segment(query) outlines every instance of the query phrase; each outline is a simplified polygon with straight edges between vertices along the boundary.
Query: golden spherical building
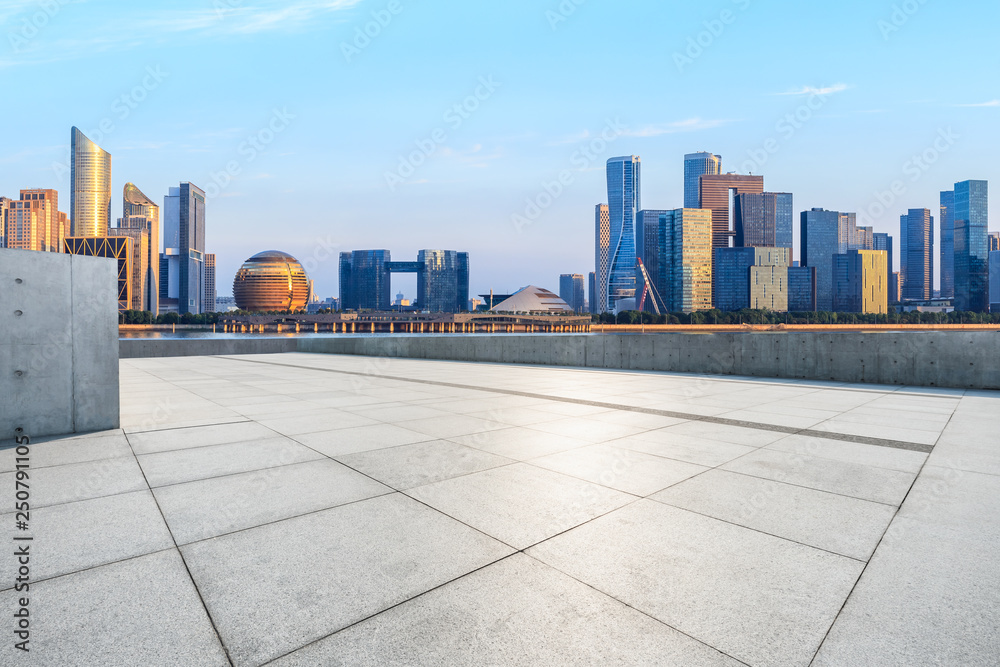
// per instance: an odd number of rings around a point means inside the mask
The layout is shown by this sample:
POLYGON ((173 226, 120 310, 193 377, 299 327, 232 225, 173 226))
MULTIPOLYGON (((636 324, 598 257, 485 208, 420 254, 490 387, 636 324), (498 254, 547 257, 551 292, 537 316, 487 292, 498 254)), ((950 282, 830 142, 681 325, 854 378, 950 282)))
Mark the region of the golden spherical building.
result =
POLYGON ((273 250, 260 253, 248 259, 237 273, 234 280, 233 293, 237 307, 242 310, 251 311, 296 311, 305 309, 310 295, 309 281, 303 266, 292 256, 282 252, 273 250))

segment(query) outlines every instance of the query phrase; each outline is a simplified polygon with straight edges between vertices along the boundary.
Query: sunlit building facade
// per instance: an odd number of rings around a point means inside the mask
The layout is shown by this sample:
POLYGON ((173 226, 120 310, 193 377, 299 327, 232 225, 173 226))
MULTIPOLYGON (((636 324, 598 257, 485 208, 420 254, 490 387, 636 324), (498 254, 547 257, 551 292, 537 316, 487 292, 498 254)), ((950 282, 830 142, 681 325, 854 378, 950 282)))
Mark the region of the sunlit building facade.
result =
POLYGON ((143 289, 145 309, 155 314, 159 313, 160 238, 160 207, 145 195, 133 183, 127 183, 123 190, 123 215, 118 224, 119 229, 142 230, 148 237, 148 255, 144 262, 146 269, 143 289))
POLYGON ((102 149, 88 138, 77 128, 73 127, 71 131, 71 204, 70 208, 71 234, 76 237, 95 237, 106 236, 111 224, 111 155, 102 149))
POLYGON ((591 293, 591 311, 597 314, 608 312, 608 295, 607 291, 609 279, 610 257, 610 243, 611 235, 609 206, 605 204, 599 204, 595 208, 595 289, 591 293))
POLYGON ((244 263, 235 276, 233 286, 233 294, 237 307, 241 310, 256 312, 297 312, 305 309, 310 297, 308 276, 300 263, 292 256, 284 252, 271 250, 253 256, 244 263))
MULTIPOLYGON (((205 286, 204 303, 204 312, 209 313, 217 312, 216 307, 216 298, 217 294, 216 285, 216 258, 215 254, 206 253, 205 258, 205 286)), ((310 293, 312 284, 310 280, 310 293)))
POLYGON ((833 263, 834 301, 833 308, 835 312, 874 314, 886 314, 888 310, 888 257, 886 251, 853 249, 844 254, 835 255, 833 263))
POLYGON ((699 208, 712 210, 713 248, 730 247, 732 239, 736 234, 731 208, 731 201, 739 194, 762 194, 764 190, 764 176, 726 174, 718 175, 705 175, 700 178, 699 208))
POLYGON ((107 236, 97 237, 90 236, 86 237, 67 237, 64 241, 64 251, 69 254, 109 258, 117 260, 117 279, 118 303, 119 313, 128 310, 136 310, 136 302, 132 289, 135 280, 134 267, 134 262, 140 251, 133 238, 126 236, 107 236))
POLYGON ((722 157, 708 152, 698 152, 684 155, 684 207, 690 209, 696 209, 701 206, 700 197, 700 178, 704 175, 721 175, 722 157))
POLYGON ((20 191, 20 200, 5 199, 0 206, 0 222, 3 228, 0 233, 4 240, 0 246, 9 248, 59 253, 64 252, 64 240, 69 232, 66 214, 58 211, 58 194, 56 190, 48 189, 27 189, 20 191))

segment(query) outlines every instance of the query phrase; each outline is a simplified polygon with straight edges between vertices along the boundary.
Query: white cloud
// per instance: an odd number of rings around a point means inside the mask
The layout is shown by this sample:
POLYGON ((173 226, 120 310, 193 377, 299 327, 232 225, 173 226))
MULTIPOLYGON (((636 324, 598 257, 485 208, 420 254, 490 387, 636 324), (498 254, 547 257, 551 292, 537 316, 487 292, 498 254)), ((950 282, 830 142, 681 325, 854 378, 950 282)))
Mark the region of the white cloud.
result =
POLYGON ((839 83, 830 86, 822 87, 805 86, 798 90, 780 93, 775 94, 779 96, 795 96, 828 95, 842 92, 850 88, 848 84, 839 83))
POLYGON ((993 100, 986 102, 980 103, 964 104, 954 105, 958 107, 975 108, 1000 107, 1000 100, 993 100))

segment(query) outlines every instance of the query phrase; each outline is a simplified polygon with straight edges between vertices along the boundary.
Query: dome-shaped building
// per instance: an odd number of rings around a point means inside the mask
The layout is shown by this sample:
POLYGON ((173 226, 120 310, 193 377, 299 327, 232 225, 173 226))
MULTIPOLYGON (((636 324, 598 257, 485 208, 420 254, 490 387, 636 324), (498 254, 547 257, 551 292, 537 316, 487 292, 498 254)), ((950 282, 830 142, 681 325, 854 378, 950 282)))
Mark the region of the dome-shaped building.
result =
POLYGON ((253 311, 296 311, 305 309, 310 296, 309 280, 303 266, 293 257, 286 253, 272 250, 259 253, 246 261, 237 273, 233 285, 233 294, 237 307, 242 310, 253 311))

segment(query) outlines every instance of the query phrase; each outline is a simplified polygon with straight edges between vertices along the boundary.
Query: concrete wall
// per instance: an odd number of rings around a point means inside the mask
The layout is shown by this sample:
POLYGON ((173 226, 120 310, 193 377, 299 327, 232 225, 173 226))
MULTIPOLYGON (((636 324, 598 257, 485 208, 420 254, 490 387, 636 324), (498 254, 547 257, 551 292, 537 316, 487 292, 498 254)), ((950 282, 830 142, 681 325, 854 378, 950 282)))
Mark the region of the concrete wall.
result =
POLYGON ((119 347, 121 359, 160 357, 238 355, 257 354, 272 354, 297 351, 297 340, 291 337, 272 338, 262 337, 256 338, 159 339, 121 339, 119 347))
POLYGON ((117 261, 112 259, 6 249, 0 250, 0 440, 12 438, 17 427, 30 437, 119 428, 119 378, 117 334, 117 261))
POLYGON ((951 331, 947 332, 848 332, 614 335, 524 335, 331 337, 181 340, 134 339, 121 341, 122 358, 157 356, 247 354, 297 351, 301 352, 386 357, 529 364, 783 378, 897 385, 1000 389, 1000 331, 951 331))

